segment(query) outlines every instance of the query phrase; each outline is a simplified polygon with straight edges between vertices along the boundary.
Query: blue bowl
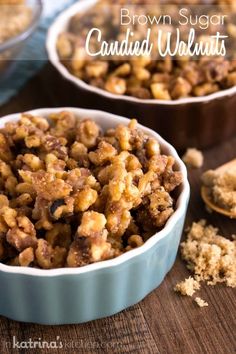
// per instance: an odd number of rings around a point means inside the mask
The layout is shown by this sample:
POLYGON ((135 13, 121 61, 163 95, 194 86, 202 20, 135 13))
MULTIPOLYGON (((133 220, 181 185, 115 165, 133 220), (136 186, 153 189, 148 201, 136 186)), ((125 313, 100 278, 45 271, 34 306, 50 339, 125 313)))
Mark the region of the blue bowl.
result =
MULTIPOLYGON (((147 240, 143 246, 128 252, 114 259, 96 263, 79 268, 66 268, 47 270, 23 267, 16 267, 0 264, 0 282, 1 286, 0 297, 0 315, 19 321, 51 325, 81 323, 112 315, 137 303, 160 284, 173 265, 175 260, 183 228, 189 197, 189 187, 186 169, 174 148, 156 133, 149 129, 140 125, 140 128, 160 142, 163 153, 174 156, 176 160, 176 169, 182 171, 184 180, 178 191, 176 210, 170 218, 163 229, 147 240)), ((47 116, 62 110, 69 110, 74 112, 78 117, 91 118, 98 122, 104 129, 111 128, 120 123, 127 124, 130 120, 104 112, 72 108, 58 108, 56 109, 41 109, 30 112, 36 115, 47 116)), ((14 114, 0 119, 0 128, 8 121, 15 121, 19 118, 19 114, 14 114)))

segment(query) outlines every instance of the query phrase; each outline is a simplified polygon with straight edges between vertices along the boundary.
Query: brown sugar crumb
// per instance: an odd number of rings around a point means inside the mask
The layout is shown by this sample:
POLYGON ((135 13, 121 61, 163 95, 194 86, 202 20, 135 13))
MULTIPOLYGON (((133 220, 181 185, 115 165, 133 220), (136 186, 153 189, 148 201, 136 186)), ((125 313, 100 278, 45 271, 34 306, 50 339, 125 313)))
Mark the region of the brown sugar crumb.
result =
POLYGON ((192 296, 195 292, 195 291, 200 289, 200 285, 198 281, 196 281, 193 277, 189 276, 191 277, 185 279, 185 280, 178 283, 176 285, 174 289, 175 291, 180 293, 181 295, 188 296, 192 296))
POLYGON ((208 303, 206 301, 199 297, 196 297, 194 300, 197 304, 199 307, 207 307, 208 305, 208 303))
POLYGON ((205 220, 201 220, 201 221, 193 223, 187 235, 186 241, 181 244, 181 252, 183 259, 187 262, 187 266, 193 273, 195 278, 199 281, 206 281, 208 285, 214 285, 218 283, 224 283, 230 287, 236 287, 236 240, 230 240, 218 234, 218 229, 211 225, 207 225, 205 220))
POLYGON ((182 159, 184 162, 188 167, 197 168, 201 168, 203 164, 204 160, 204 159, 203 155, 201 151, 196 149, 197 148, 188 148, 185 154, 183 155, 182 159))
POLYGON ((202 181, 205 186, 209 188, 211 197, 213 202, 219 206, 232 212, 232 213, 236 213, 236 170, 231 170, 227 172, 223 173, 218 173, 217 171, 209 170, 202 175, 202 181))

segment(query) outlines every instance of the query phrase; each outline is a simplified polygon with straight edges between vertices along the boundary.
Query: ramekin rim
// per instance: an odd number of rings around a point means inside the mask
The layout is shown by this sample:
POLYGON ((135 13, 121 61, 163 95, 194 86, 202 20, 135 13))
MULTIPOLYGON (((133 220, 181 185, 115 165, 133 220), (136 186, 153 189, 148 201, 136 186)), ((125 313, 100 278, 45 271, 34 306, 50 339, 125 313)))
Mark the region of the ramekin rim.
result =
MULTIPOLYGON (((174 147, 153 130, 140 124, 138 126, 147 133, 156 137, 160 143, 175 159, 178 166, 178 170, 182 172, 183 176, 183 181, 181 187, 181 191, 176 204, 176 209, 161 231, 157 232, 140 247, 125 253, 117 257, 112 259, 90 264, 82 267, 72 268, 60 268, 47 270, 35 268, 15 266, 11 266, 0 263, 0 272, 31 276, 41 276, 43 277, 77 275, 107 269, 109 269, 127 262, 140 255, 145 253, 171 232, 176 224, 182 217, 186 208, 190 193, 190 188, 187 176, 187 169, 174 147)), ((57 108, 41 108, 28 111, 26 113, 46 116, 52 113, 68 110, 74 112, 77 116, 85 114, 91 117, 94 115, 108 116, 106 117, 115 121, 119 118, 119 122, 128 123, 130 119, 100 110, 94 110, 71 107, 59 107, 57 108)), ((21 113, 14 113, 1 117, 0 125, 2 125, 8 121, 17 119, 21 113)))
POLYGON ((80 0, 62 12, 55 20, 50 27, 47 34, 46 43, 46 47, 49 59, 51 63, 58 71, 62 76, 74 84, 78 87, 109 99, 121 101, 125 101, 142 104, 151 105, 155 105, 176 106, 189 104, 202 103, 207 103, 217 99, 223 98, 229 96, 236 94, 236 85, 230 88, 213 93, 205 96, 195 97, 191 97, 181 98, 177 100, 144 99, 141 99, 134 97, 126 95, 119 95, 113 94, 107 91, 94 86, 88 84, 84 81, 78 78, 74 75, 70 73, 68 69, 60 62, 57 52, 56 47, 56 42, 58 34, 62 32, 57 30, 62 28, 61 24, 68 23, 70 18, 78 12, 84 5, 89 8, 89 4, 96 3, 97 0, 80 0))
POLYGON ((9 49, 17 44, 26 40, 36 29, 38 25, 39 24, 43 9, 43 1, 41 0, 35 0, 37 3, 38 8, 37 9, 29 25, 27 28, 17 35, 7 40, 0 44, 0 53, 4 51, 9 49))

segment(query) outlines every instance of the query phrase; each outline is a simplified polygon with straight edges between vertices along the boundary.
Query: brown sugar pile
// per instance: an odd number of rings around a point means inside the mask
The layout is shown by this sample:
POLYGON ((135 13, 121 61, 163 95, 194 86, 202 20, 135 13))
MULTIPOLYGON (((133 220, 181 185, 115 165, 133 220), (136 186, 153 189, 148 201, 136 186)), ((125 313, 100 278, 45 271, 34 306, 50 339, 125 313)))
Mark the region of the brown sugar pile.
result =
MULTIPOLYGON (((201 220, 198 222, 194 222, 188 232, 186 240, 181 243, 181 253, 182 257, 187 263, 187 268, 193 273, 193 277, 186 279, 175 286, 175 291, 177 291, 184 295, 192 296, 196 290, 200 290, 200 281, 205 281, 209 285, 215 285, 218 283, 225 283, 226 286, 232 287, 236 287, 236 242, 235 237, 231 240, 219 235, 218 229, 211 225, 207 225, 205 220, 201 220)), ((195 298, 195 301, 200 307, 207 306, 203 299, 195 298)))
POLYGON ((212 225, 206 225, 206 220, 202 220, 197 223, 195 221, 189 230, 186 241, 181 244, 181 252, 183 259, 187 262, 187 266, 195 275, 199 281, 206 281, 208 285, 214 285, 218 283, 224 283, 228 286, 232 287, 236 287, 236 240, 230 240, 218 234, 218 229, 213 227, 212 225))
POLYGON ((203 155, 201 151, 196 149, 197 148, 188 148, 186 152, 183 156, 182 159, 187 166, 193 168, 201 168, 203 164, 204 160, 204 159, 203 155))
POLYGON ((210 189, 211 198, 214 203, 223 208, 232 212, 232 213, 236 213, 236 170, 235 169, 222 173, 217 173, 217 171, 211 170, 206 171, 202 176, 202 181, 204 185, 210 189))
POLYGON ((190 275, 190 277, 185 279, 185 280, 178 283, 176 285, 174 289, 177 292, 181 293, 182 295, 189 296, 194 296, 192 295, 196 292, 195 291, 200 289, 200 285, 199 282, 192 277, 190 275))

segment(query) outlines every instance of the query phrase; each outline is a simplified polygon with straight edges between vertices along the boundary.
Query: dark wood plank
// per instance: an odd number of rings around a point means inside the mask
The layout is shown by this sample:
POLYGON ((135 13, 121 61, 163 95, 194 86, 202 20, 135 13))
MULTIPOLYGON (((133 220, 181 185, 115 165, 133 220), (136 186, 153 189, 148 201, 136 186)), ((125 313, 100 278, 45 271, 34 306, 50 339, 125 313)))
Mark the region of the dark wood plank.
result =
MULTIPOLYGON (((30 338, 37 340, 39 337, 48 342, 56 340, 58 335, 65 348, 56 350, 38 350, 34 353, 59 353, 63 352, 72 353, 127 353, 196 354, 200 353, 215 354, 231 354, 236 352, 236 339, 235 335, 236 321, 235 309, 236 297, 236 291, 223 285, 214 287, 204 286, 198 294, 209 303, 209 307, 201 309, 195 304, 191 298, 178 296, 173 290, 175 283, 190 275, 179 255, 173 268, 159 288, 154 291, 139 304, 112 317, 81 325, 61 326, 49 327, 16 322, 0 317, 0 353, 12 353, 10 346, 14 335, 20 341, 26 341, 30 338)), ((35 108, 61 106, 88 106, 88 102, 79 99, 73 95, 73 87, 58 76, 54 69, 49 64, 25 86, 18 95, 8 103, 0 107, 0 116, 7 114, 35 108)), ((186 226, 202 218, 206 218, 220 229, 223 235, 227 237, 236 232, 236 222, 206 211, 200 197, 200 177, 203 171, 209 168, 213 168, 235 157, 236 145, 236 137, 220 145, 204 151, 205 161, 202 169, 189 171, 189 178, 191 186, 191 198, 186 222, 186 226)))

